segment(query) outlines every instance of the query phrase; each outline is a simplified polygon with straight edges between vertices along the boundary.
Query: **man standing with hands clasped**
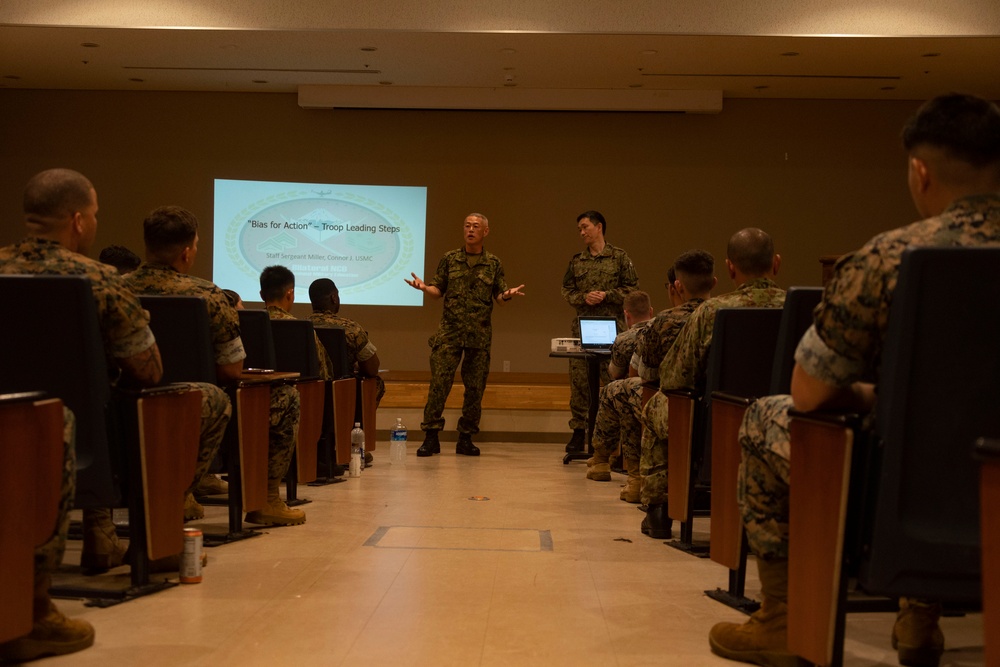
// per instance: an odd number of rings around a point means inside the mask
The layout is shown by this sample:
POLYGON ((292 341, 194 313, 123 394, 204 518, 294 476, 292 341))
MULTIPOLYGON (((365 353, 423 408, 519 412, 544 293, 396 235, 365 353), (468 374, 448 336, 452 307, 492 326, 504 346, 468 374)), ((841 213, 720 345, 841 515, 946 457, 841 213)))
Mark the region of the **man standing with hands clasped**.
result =
POLYGON ((417 449, 417 456, 425 457, 440 453, 439 432, 444 426, 443 410, 452 386, 456 369, 461 361, 462 382, 465 388, 462 412, 457 428, 459 435, 455 453, 470 456, 478 456, 481 450, 472 443, 472 436, 479 432, 482 399, 490 367, 491 321, 494 302, 502 305, 517 296, 524 296, 523 285, 507 289, 501 259, 484 250, 484 241, 489 232, 489 221, 481 213, 470 213, 464 220, 464 247, 446 253, 440 261, 434 277, 426 283, 411 272, 412 279, 404 282, 435 299, 444 297, 442 319, 437 332, 429 339, 431 380, 421 428, 425 433, 424 443, 417 449))

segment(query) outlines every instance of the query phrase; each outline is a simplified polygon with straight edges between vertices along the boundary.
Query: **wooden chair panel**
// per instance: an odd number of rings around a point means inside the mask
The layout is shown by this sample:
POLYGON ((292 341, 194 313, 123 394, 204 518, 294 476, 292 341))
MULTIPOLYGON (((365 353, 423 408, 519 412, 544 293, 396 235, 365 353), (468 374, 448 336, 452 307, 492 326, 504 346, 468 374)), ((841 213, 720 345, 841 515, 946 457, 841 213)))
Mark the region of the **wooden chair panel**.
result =
POLYGON ((300 397, 300 421, 298 433, 296 456, 297 466, 297 483, 304 484, 314 481, 317 477, 318 442, 322 434, 325 393, 324 380, 299 382, 295 385, 300 397))
POLYGON ((377 448, 376 425, 376 417, 377 381, 375 377, 358 379, 360 387, 361 401, 362 425, 365 433, 366 451, 373 451, 377 448))
POLYGON ((159 394, 138 399, 136 403, 138 414, 140 458, 141 462, 148 558, 155 559, 177 554, 183 551, 183 509, 184 493, 193 480, 200 437, 201 403, 201 391, 193 390, 174 394, 159 394))
POLYGON ((833 658, 835 631, 841 583, 843 544, 854 433, 845 426, 793 418, 790 425, 791 448, 788 607, 788 646, 790 651, 818 665, 829 665, 833 658))
POLYGON ((5 506, 20 508, 0 521, 0 589, 3 593, 0 605, 0 643, 31 632, 34 571, 34 550, 51 536, 58 517, 63 461, 63 404, 58 398, 39 401, 29 401, 0 405, 0 497, 5 506))
POLYGON ((742 546, 743 524, 737 501, 737 483, 739 466, 741 461, 741 450, 738 438, 739 429, 747 407, 747 402, 734 402, 712 398, 712 449, 713 453, 711 511, 712 518, 710 556, 712 560, 725 566, 731 570, 738 570, 742 564, 742 546))
POLYGON ((355 377, 332 381, 332 403, 334 424, 333 429, 336 447, 336 456, 338 464, 346 464, 350 459, 350 436, 356 412, 357 388, 355 377))
POLYGON ((672 519, 686 523, 690 518, 692 435, 696 400, 689 397, 672 394, 668 396, 668 431, 669 435, 668 456, 668 515, 672 519))
POLYGON ((980 474, 981 531, 983 606, 983 634, 985 641, 985 665, 1000 665, 1000 457, 982 463, 980 474))
POLYGON ((243 508, 245 512, 262 509, 266 503, 267 485, 270 413, 270 387, 267 383, 238 387, 235 391, 237 411, 242 484, 243 508))

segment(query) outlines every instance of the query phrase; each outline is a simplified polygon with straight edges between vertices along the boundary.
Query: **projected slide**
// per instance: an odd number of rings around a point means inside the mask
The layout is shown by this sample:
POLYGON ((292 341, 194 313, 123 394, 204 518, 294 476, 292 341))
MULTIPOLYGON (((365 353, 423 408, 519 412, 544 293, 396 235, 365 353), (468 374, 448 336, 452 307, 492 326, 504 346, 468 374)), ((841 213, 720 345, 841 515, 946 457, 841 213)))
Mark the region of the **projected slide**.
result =
POLYGON ((215 179, 213 280, 219 287, 237 290, 245 301, 259 301, 259 275, 264 267, 277 264, 288 267, 296 276, 295 302, 308 303, 308 287, 315 278, 330 278, 337 284, 344 304, 421 306, 423 294, 402 282, 413 272, 422 277, 424 270, 424 250, 426 219, 426 187, 284 183, 215 179))

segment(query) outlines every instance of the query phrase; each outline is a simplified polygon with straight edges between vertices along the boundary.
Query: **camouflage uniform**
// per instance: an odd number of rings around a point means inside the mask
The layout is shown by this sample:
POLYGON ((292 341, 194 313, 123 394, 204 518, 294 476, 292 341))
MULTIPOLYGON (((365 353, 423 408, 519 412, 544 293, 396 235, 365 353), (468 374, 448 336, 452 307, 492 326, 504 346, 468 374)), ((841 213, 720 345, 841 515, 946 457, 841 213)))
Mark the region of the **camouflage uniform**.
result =
MULTIPOLYGON (((640 381, 637 377, 626 377, 609 383, 602 388, 593 437, 593 444, 599 459, 606 461, 616 447, 618 441, 622 443, 624 459, 638 459, 638 450, 641 433, 641 425, 638 420, 639 407, 641 402, 640 381)), ((649 323, 649 319, 636 324, 616 337, 611 352, 611 365, 621 369, 628 369, 634 353, 639 335, 649 323)))
POLYGON ((705 301, 693 312, 660 364, 660 391, 648 401, 643 411, 643 424, 646 428, 643 438, 640 471, 643 476, 642 502, 646 504, 664 503, 667 499, 667 473, 668 419, 667 398, 663 392, 668 390, 686 388, 698 391, 703 389, 710 345, 717 311, 722 308, 745 307, 770 307, 779 308, 784 304, 785 292, 769 278, 763 277, 749 280, 734 291, 705 301))
MULTIPOLYGON (((203 298, 207 308, 216 364, 224 365, 243 360, 246 356, 240 336, 238 315, 223 292, 213 283, 193 276, 182 274, 168 266, 146 263, 125 278, 127 282, 138 294, 157 295, 189 295, 203 298)), ((271 426, 269 436, 269 478, 284 477, 294 451, 299 401, 297 392, 290 386, 283 385, 271 388, 271 426)), ((199 470, 207 470, 224 435, 231 411, 230 402, 224 391, 215 385, 198 383, 198 387, 203 389, 202 443, 199 455, 199 470), (206 409, 206 396, 213 402, 211 409, 206 409), (205 462, 203 458, 213 446, 213 453, 205 462), (206 414, 213 418, 206 424, 206 414)))
MULTIPOLYGON (((822 302, 815 312, 813 325, 802 338, 796 352, 796 362, 811 376, 832 385, 843 387, 859 381, 877 383, 888 321, 889 309, 903 251, 909 247, 940 246, 979 246, 1000 244, 1000 194, 960 198, 941 215, 878 235, 859 250, 839 261, 833 278, 825 289, 822 302)), ((789 459, 788 410, 792 404, 790 396, 775 396, 758 400, 746 414, 739 433, 743 452, 738 488, 738 498, 751 550, 755 555, 767 559, 788 558, 788 499, 789 459)), ((865 426, 872 427, 873 410, 865 426)))
POLYGON ((638 335, 635 350, 631 364, 636 367, 643 386, 655 390, 659 390, 659 367, 664 357, 690 315, 705 300, 699 298, 691 299, 676 307, 664 310, 657 314, 638 335))
POLYGON ((438 431, 444 427, 443 413, 445 402, 453 384, 456 369, 461 361, 461 377, 465 388, 462 412, 457 429, 460 434, 474 435, 478 433, 481 414, 481 403, 490 367, 490 348, 492 335, 491 318, 494 302, 507 288, 500 259, 485 250, 479 255, 471 255, 462 248, 448 252, 441 260, 434 277, 425 284, 439 288, 444 298, 442 319, 438 331, 429 339, 431 379, 421 430, 438 431))
MULTIPOLYGON (((564 275, 561 293, 563 297, 575 310, 578 316, 613 316, 617 318, 619 329, 624 329, 623 307, 624 297, 637 288, 638 280, 633 264, 625 251, 607 243, 602 252, 595 256, 591 255, 589 249, 573 256, 564 275), (605 291, 607 296, 601 303, 593 306, 586 304, 586 295, 593 291, 605 291)), ((590 400, 586 359, 569 359, 571 393, 570 402, 571 418, 568 426, 573 430, 586 428, 590 400)), ((573 338, 580 336, 578 320, 574 318, 571 328, 573 338)), ((608 382, 607 363, 601 363, 603 382, 608 382)))
MULTIPOLYGON (((97 262, 67 249, 57 242, 34 238, 28 238, 0 250, 0 274, 79 275, 90 279, 98 314, 98 321, 111 370, 117 368, 114 359, 132 357, 147 350, 156 342, 148 326, 149 318, 136 297, 127 288, 114 268, 97 262)), ((53 535, 35 550, 36 574, 51 572, 61 563, 68 527, 68 513, 72 509, 75 493, 75 419, 70 409, 64 409, 64 458, 59 509, 53 535)))
MULTIPOLYGON (((377 353, 377 349, 369 339, 367 331, 358 323, 348 318, 343 317, 331 311, 324 310, 322 311, 315 311, 310 315, 310 319, 316 327, 336 327, 341 328, 345 331, 346 346, 351 363, 355 366, 360 362, 366 361, 377 353)), ((375 375, 377 387, 376 407, 380 402, 385 393, 385 384, 381 376, 375 375)))
MULTIPOLYGON (((315 343, 319 365, 319 372, 321 377, 325 380, 333 380, 333 370, 332 363, 325 348, 320 341, 317 335, 314 332, 315 343)), ((297 318, 278 306, 270 305, 267 309, 270 319, 291 320, 296 320, 297 318)))

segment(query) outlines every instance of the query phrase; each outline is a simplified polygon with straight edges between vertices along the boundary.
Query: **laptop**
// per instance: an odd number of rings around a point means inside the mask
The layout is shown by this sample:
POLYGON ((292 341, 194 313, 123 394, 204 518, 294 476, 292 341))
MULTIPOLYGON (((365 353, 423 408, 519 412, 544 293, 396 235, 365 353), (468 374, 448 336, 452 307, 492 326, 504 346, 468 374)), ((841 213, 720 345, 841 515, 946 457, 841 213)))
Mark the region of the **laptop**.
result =
POLYGON ((609 352, 618 333, 616 317, 610 316, 580 316, 578 320, 580 332, 580 340, 581 348, 588 351, 600 352, 604 351, 609 352))

